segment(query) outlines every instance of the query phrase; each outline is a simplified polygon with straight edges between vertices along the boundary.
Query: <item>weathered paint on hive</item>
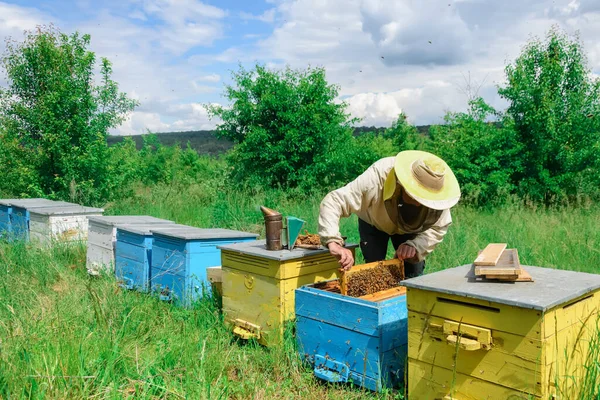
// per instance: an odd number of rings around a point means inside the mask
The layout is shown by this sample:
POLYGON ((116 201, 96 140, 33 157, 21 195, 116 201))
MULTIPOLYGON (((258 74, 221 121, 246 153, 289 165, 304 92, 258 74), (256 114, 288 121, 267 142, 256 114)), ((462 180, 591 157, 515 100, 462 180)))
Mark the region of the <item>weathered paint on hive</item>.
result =
POLYGON ((104 209, 72 205, 65 206, 32 208, 27 210, 29 214, 29 234, 31 239, 43 244, 48 244, 56 240, 62 242, 82 241, 87 240, 88 224, 87 216, 101 216, 104 209))
POLYGON ((142 225, 146 226, 167 225, 176 225, 171 221, 148 216, 89 216, 88 221, 87 254, 86 259, 86 267, 89 273, 94 274, 98 274, 102 269, 113 272, 115 264, 115 252, 116 234, 117 226, 130 225, 142 225))
POLYGON ((308 285, 296 290, 296 334, 300 355, 314 366, 316 375, 322 379, 343 382, 350 380, 371 390, 380 390, 385 387, 397 387, 403 382, 407 348, 407 317, 406 298, 404 294, 377 302, 370 301, 321 290, 308 285), (339 373, 340 366, 348 366, 348 374, 339 373), (326 367, 318 360, 328 359, 326 367))
POLYGON ((572 392, 560 394, 564 398, 578 398, 577 383, 586 371, 584 365, 590 338, 595 334, 600 304, 600 276, 532 267, 524 267, 532 276, 535 281, 509 284, 472 282, 470 291, 468 266, 448 270, 436 277, 435 273, 406 281, 409 313, 409 399, 438 398, 483 399, 510 398, 547 398, 566 388, 572 392), (468 333, 469 326, 490 334, 492 344, 490 348, 476 350, 479 339, 467 335, 457 341, 450 337, 468 333), (562 288, 552 291, 559 281, 562 288), (488 291, 485 285, 498 285, 488 291), (539 298, 533 298, 534 291, 539 291, 539 298), (476 346, 467 351, 466 343, 476 346), (491 301, 496 292, 498 301, 491 301), (443 280, 451 287, 444 287, 443 280))
POLYGON ((257 240, 258 234, 220 229, 206 229, 184 226, 182 228, 171 230, 151 229, 153 236, 153 254, 150 273, 152 290, 164 294, 166 299, 178 301, 186 307, 212 289, 206 273, 206 268, 221 265, 221 253, 217 246, 226 244, 257 240))
MULTIPOLYGON (((115 257, 115 275, 120 284, 127 289, 132 289, 147 292, 150 287, 150 268, 152 261, 152 234, 151 229, 155 228, 157 224, 130 224, 117 226, 116 230, 115 257)), ((176 229, 179 225, 172 223, 164 223, 159 225, 164 229, 176 229)))
MULTIPOLYGON (((254 326, 257 331, 253 336, 263 345, 273 345, 281 340, 285 322, 295 317, 295 294, 298 287, 337 278, 339 265, 336 259, 326 251, 318 250, 295 249, 291 251, 283 250, 291 254, 285 256, 279 251, 275 251, 275 256, 267 255, 261 250, 265 245, 265 240, 255 242, 224 246, 220 246, 222 253, 223 295, 223 310, 226 322, 234 331, 242 329, 244 325, 254 326)), ((351 244, 346 246, 353 252, 357 245, 351 244)))

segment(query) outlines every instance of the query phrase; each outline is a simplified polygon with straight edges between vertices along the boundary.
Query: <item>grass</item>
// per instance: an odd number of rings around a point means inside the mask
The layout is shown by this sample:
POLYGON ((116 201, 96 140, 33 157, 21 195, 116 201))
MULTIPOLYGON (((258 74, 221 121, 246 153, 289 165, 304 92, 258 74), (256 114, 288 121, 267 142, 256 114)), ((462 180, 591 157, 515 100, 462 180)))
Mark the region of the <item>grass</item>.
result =
MULTIPOLYGON (((238 399, 378 399, 404 398, 402 393, 392 391, 376 394, 346 385, 328 385, 315 380, 309 368, 301 364, 295 354, 293 338, 289 337, 280 347, 267 349, 252 343, 239 342, 223 327, 222 318, 213 300, 205 300, 189 311, 173 307, 150 296, 122 291, 110 276, 91 279, 85 272, 85 246, 59 246, 44 250, 29 245, 0 243, 0 398, 43 398, 238 399)), ((513 205, 489 211, 482 211, 460 206, 453 214, 454 222, 446 239, 428 259, 426 273, 471 262, 478 249, 490 242, 505 242, 518 249, 523 264, 598 273, 600 238, 597 223, 600 219, 600 208, 587 208, 556 210, 528 209, 513 205)), ((319 198, 298 199, 276 192, 253 195, 232 192, 208 194, 192 186, 187 188, 165 186, 139 190, 135 198, 107 206, 107 214, 147 214, 201 227, 222 227, 264 233, 259 206, 263 204, 307 221, 306 229, 316 233, 319 198)), ((597 386, 599 346, 596 339, 589 362, 588 375, 583 385, 589 399, 597 396, 597 386)), ((343 220, 341 232, 354 242, 358 240, 356 218, 343 220)))

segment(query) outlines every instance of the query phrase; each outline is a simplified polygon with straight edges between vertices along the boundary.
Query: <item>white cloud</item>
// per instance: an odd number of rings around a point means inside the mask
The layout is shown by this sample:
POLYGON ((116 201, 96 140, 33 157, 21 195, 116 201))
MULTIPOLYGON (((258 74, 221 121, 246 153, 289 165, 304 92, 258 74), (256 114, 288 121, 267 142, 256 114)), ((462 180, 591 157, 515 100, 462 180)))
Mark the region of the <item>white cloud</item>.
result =
POLYGON ((263 13, 259 15, 254 15, 250 13, 245 12, 241 12, 240 14, 240 18, 244 20, 256 20, 267 23, 272 23, 275 19, 276 11, 275 7, 267 10, 263 13))

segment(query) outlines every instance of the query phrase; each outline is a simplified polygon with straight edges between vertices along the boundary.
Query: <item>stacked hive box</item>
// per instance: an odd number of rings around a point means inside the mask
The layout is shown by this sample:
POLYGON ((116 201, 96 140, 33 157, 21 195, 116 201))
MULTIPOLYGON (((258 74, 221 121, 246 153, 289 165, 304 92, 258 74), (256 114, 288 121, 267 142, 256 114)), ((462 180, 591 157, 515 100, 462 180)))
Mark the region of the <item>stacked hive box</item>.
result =
POLYGON ((122 225, 117 227, 115 250, 116 258, 115 271, 116 277, 122 287, 142 291, 148 291, 150 286, 150 268, 152 261, 152 234, 151 230, 159 226, 164 231, 168 229, 178 229, 182 226, 173 223, 169 224, 158 224, 145 225, 141 224, 127 225, 122 225))
POLYGON ((477 281, 471 266, 466 265, 403 281, 407 290, 409 344, 408 393, 410 399, 548 399, 555 395, 559 398, 582 398, 576 393, 585 370, 586 359, 590 337, 597 334, 598 313, 600 306, 600 275, 525 266, 535 282, 502 283, 477 281))
POLYGON ((185 306, 189 306, 193 301, 202 296, 205 290, 210 291, 210 283, 207 278, 206 268, 221 265, 221 254, 218 245, 255 241, 258 235, 256 234, 225 229, 204 229, 187 226, 183 226, 178 229, 164 229, 160 227, 151 230, 153 236, 151 270, 150 271, 152 290, 160 293, 163 300, 175 300, 185 306))
POLYGON ((113 270, 115 263, 115 247, 117 226, 125 224, 132 225, 138 224, 153 225, 158 225, 171 224, 174 222, 149 216, 93 216, 88 218, 88 235, 86 265, 88 273, 95 275, 99 273, 102 268, 113 270))
POLYGON ((29 208, 29 230, 31 239, 43 244, 47 244, 55 240, 66 242, 78 241, 87 239, 88 225, 88 217, 93 216, 102 216, 103 210, 99 208, 94 208, 75 205, 73 206, 55 207, 33 208, 29 208))
POLYGON ((62 201, 56 201, 40 198, 34 198, 32 199, 10 199, 0 200, 0 234, 3 232, 12 239, 29 239, 29 233, 30 211, 32 209, 48 207, 55 207, 76 206, 76 204, 62 201))
MULTIPOLYGON (((312 250, 296 248, 292 250, 267 251, 264 239, 252 242, 221 246, 223 305, 226 323, 230 326, 235 334, 246 339, 254 338, 264 345, 271 345, 281 340, 285 321, 295 318, 295 289, 310 284, 337 278, 339 265, 337 261, 326 249, 312 250)), ((353 253, 357 245, 346 245, 353 253)))
POLYGON ((296 334, 300 355, 314 367, 314 372, 317 377, 332 382, 352 382, 369 389, 378 391, 385 387, 396 387, 404 381, 404 372, 407 350, 407 318, 406 297, 403 291, 394 291, 394 294, 377 299, 377 295, 369 295, 373 300, 345 296, 335 292, 320 289, 321 284, 304 286, 296 290, 295 308, 296 312, 296 334))

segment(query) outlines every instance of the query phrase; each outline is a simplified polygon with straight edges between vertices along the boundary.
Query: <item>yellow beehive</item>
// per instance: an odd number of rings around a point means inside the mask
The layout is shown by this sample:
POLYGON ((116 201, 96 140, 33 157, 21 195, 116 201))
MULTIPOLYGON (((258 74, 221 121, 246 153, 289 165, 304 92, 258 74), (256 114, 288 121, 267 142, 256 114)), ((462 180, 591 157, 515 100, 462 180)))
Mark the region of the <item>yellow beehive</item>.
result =
POLYGON ((600 306, 600 275, 525 266, 535 282, 483 282, 475 277, 467 265, 403 281, 407 287, 408 327, 408 399, 478 400, 487 399, 565 399, 578 398, 586 363, 595 362, 588 358, 589 339, 598 333, 598 313, 600 306))
MULTIPOLYGON (((226 323, 231 327, 236 335, 245 339, 256 338, 261 344, 270 345, 278 342, 282 337, 284 322, 295 317, 295 289, 305 285, 338 278, 339 262, 325 249, 314 250, 302 249, 271 251, 266 250, 265 240, 221 246, 223 305, 223 311, 226 323)), ((346 246, 354 253, 355 245, 346 246)))

